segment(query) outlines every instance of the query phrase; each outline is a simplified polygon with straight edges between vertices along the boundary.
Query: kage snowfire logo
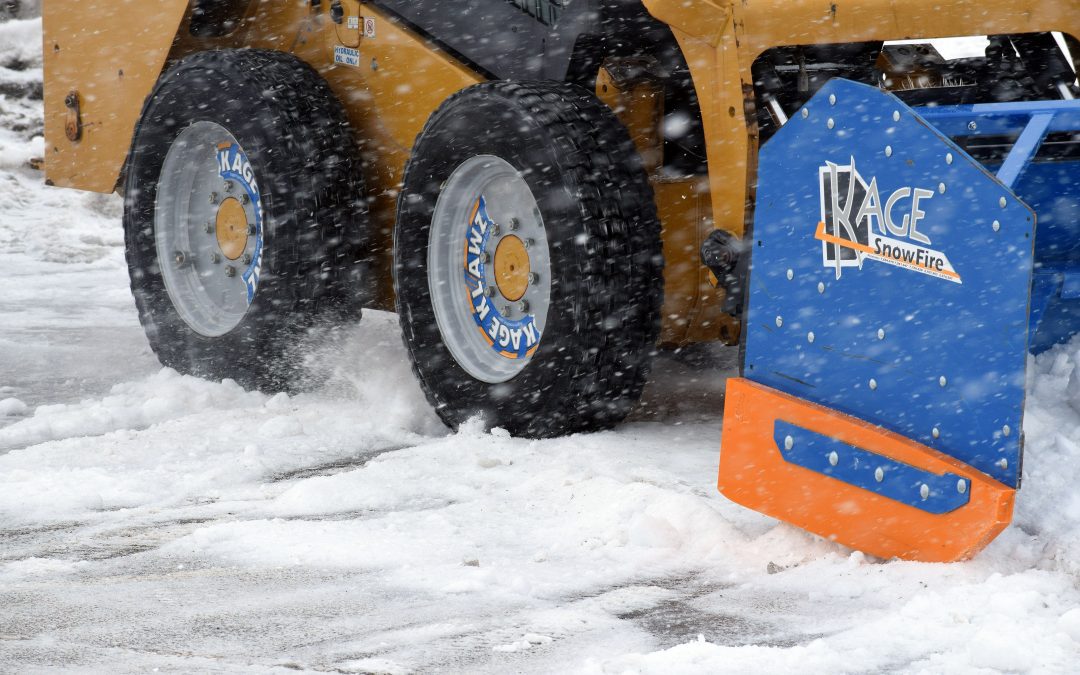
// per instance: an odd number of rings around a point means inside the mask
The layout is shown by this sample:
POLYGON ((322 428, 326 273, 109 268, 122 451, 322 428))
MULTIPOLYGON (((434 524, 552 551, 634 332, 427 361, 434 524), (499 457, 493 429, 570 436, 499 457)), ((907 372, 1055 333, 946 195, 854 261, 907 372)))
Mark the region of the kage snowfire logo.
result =
POLYGON ((819 169, 821 205, 821 218, 814 237, 822 242, 823 266, 834 269, 838 280, 846 266, 861 269, 866 258, 957 283, 963 282, 944 253, 931 248, 932 241, 919 227, 926 215, 926 203, 936 194, 933 190, 911 187, 902 187, 894 191, 883 202, 874 176, 868 184, 855 168, 855 160, 853 156, 847 166, 826 161, 819 169), (902 220, 895 222, 902 212, 902 220))

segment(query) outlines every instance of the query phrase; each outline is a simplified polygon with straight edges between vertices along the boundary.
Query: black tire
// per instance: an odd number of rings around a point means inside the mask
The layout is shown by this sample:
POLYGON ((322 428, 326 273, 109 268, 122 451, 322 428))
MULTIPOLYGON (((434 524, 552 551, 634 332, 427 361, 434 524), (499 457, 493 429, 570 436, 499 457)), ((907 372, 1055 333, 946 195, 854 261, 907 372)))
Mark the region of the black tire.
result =
POLYGON ((472 86, 451 97, 431 116, 416 143, 405 173, 394 240, 396 296, 404 341, 423 390, 442 419, 453 428, 478 413, 489 426, 498 426, 520 436, 547 437, 610 427, 624 418, 639 400, 659 332, 659 315, 663 292, 660 229, 653 194, 639 156, 627 132, 610 110, 584 89, 559 82, 495 82, 472 86), (446 180, 464 161, 480 155, 493 155, 511 164, 527 184, 542 215, 552 270, 548 319, 538 349, 521 371, 504 383, 490 384, 472 377, 448 350, 434 313, 427 272, 429 237, 435 206, 446 180))
POLYGON ((131 286, 148 341, 162 363, 181 372, 212 379, 232 378, 246 387, 273 390, 290 389, 299 368, 298 343, 316 319, 358 318, 369 280, 361 258, 369 231, 359 164, 344 110, 320 76, 312 68, 287 53, 259 50, 224 50, 198 53, 183 59, 163 75, 145 104, 127 162, 124 221, 131 286), (247 154, 261 193, 263 220, 261 271, 254 296, 238 324, 222 336, 208 337, 196 331, 181 317, 170 298, 163 275, 155 243, 155 209, 162 166, 170 148, 184 128, 208 120, 226 129, 247 154))

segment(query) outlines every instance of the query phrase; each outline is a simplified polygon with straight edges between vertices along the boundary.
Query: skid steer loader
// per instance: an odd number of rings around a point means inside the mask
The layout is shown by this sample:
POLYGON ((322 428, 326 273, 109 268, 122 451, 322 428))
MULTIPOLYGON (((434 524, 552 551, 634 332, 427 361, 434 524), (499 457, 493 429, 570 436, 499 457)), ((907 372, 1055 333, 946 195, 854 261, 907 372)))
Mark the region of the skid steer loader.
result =
POLYGON ((1008 524, 1020 479, 1026 358, 1072 337, 1080 328, 1080 113, 1076 76, 1080 9, 1074 0, 783 0, 184 0, 65 3, 45 1, 46 180, 53 185, 122 194, 131 286, 149 342, 164 364, 189 373, 271 389, 289 387, 304 333, 313 324, 357 319, 361 307, 396 310, 417 378, 437 412, 451 427, 476 414, 516 434, 539 437, 610 427, 636 405, 655 347, 718 340, 742 346, 741 374, 727 383, 718 487, 730 499, 876 556, 947 562, 973 556, 1008 524), (978 35, 975 54, 945 57, 932 39, 978 35))

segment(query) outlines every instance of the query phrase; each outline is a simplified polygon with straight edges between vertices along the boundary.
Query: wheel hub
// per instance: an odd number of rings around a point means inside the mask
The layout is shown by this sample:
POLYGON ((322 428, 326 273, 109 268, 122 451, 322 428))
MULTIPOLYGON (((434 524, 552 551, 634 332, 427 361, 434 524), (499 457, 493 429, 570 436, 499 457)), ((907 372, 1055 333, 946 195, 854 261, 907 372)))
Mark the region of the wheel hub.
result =
POLYGON ((157 187, 154 222, 154 235, 158 259, 172 263, 161 267, 166 290, 179 317, 195 332, 205 337, 219 337, 234 329, 244 318, 256 295, 262 270, 264 237, 262 204, 254 170, 245 152, 229 131, 215 122, 198 121, 181 131, 170 147, 163 162, 157 187))
POLYGON ((218 209, 216 219, 216 235, 218 245, 223 255, 230 260, 236 260, 244 253, 248 244, 248 226, 246 212, 238 199, 230 197, 222 201, 218 209))
POLYGON ((503 297, 512 302, 520 300, 525 293, 528 286, 531 267, 527 249, 524 243, 518 236, 510 235, 500 240, 496 248, 494 259, 494 274, 496 283, 500 293, 503 297))
POLYGON ((524 369, 540 346, 551 300, 551 258, 546 231, 537 202, 523 176, 508 162, 492 155, 478 155, 465 160, 454 170, 442 188, 433 214, 428 253, 428 286, 432 292, 432 304, 443 341, 459 365, 475 379, 491 383, 506 382, 524 369))

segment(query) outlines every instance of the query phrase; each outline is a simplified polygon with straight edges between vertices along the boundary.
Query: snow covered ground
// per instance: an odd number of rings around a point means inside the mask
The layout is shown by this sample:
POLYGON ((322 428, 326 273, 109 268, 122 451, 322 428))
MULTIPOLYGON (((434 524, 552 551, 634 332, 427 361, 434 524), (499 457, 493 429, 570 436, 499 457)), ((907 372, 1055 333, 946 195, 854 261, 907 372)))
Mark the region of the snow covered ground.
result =
POLYGON ((1080 340, 1032 360, 1024 483, 1014 524, 976 560, 954 566, 888 562, 867 558, 726 502, 714 489, 725 376, 735 363, 731 350, 701 349, 660 359, 640 413, 614 431, 535 442, 467 426, 453 435, 440 425, 411 377, 393 315, 376 313, 324 340, 310 362, 312 393, 270 396, 161 369, 146 345, 128 292, 117 198, 48 188, 26 161, 41 154, 39 20, 0 22, 0 672, 28 672, 61 668, 110 672, 632 672, 1076 672, 1080 657, 1080 340))

